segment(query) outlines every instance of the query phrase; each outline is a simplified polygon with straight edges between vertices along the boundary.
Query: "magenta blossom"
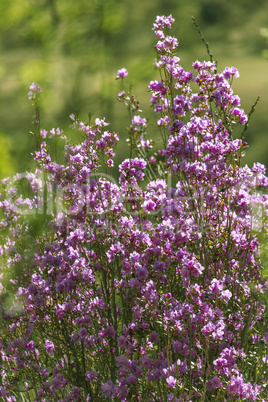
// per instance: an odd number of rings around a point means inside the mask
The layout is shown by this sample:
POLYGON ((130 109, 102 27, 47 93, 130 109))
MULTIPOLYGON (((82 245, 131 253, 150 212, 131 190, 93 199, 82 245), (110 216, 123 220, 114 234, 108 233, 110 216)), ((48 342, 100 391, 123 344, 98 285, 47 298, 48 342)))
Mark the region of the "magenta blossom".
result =
POLYGON ((117 75, 116 79, 117 77, 117 79, 124 78, 128 75, 128 70, 127 72, 126 68, 121 68, 123 69, 119 69, 117 75))
POLYGON ((53 342, 48 340, 45 341, 45 346, 46 350, 49 354, 54 355, 54 351, 55 347, 53 342))

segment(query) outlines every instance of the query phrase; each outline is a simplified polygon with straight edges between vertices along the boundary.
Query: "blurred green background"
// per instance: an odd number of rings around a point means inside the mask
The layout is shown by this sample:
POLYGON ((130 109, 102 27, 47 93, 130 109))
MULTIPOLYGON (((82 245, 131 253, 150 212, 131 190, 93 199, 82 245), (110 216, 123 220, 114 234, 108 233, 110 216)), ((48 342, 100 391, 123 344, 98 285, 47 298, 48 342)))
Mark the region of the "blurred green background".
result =
MULTIPOLYGON (((267 45, 259 30, 268 26, 268 0, 241 0, 237 2, 230 0, 46 0, 1 0, 0 9, 0 89, 0 177, 30 169, 32 165, 30 153, 34 150, 34 142, 29 132, 32 128, 33 110, 27 95, 31 82, 35 81, 43 87, 41 127, 48 130, 59 127, 69 133, 69 114, 74 113, 84 121, 88 120, 88 112, 93 113, 93 118, 104 117, 111 122, 110 129, 118 132, 122 140, 126 138, 128 122, 127 110, 116 99, 121 84, 115 78, 118 69, 125 67, 130 71, 125 83, 131 84, 144 112, 144 117, 149 116, 150 122, 154 122, 147 86, 150 80, 159 78, 153 66, 155 54, 153 47, 156 41, 152 29, 156 15, 172 13, 176 20, 172 32, 180 41, 179 55, 183 67, 190 69, 193 61, 208 59, 205 47, 190 19, 195 17, 221 70, 226 66, 235 66, 240 72, 240 77, 233 85, 235 92, 241 97, 243 109, 248 113, 259 94, 261 99, 251 120, 245 139, 250 145, 244 160, 250 167, 255 160, 268 165, 268 62, 263 55, 267 45)), ((119 163, 127 154, 126 141, 122 141, 117 150, 119 163)), ((149 137, 155 138, 159 136, 153 125, 148 127, 149 137)))

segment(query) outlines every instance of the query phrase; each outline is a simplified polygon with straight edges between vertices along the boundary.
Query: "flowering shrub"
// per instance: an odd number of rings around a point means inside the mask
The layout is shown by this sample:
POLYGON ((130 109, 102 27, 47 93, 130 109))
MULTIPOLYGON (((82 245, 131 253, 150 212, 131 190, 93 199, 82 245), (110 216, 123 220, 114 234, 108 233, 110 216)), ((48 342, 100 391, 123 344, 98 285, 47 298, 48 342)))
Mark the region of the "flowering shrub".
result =
MULTIPOLYGON (((233 66, 219 73, 213 60, 193 63, 194 72, 185 71, 175 53, 179 41, 166 33, 174 21, 172 16, 156 18, 153 29, 157 37, 155 65, 160 74, 160 81, 150 81, 151 102, 162 138, 162 148, 155 153, 152 141, 146 137, 147 120, 140 115, 139 103, 131 93, 123 89, 117 97, 129 110, 131 122, 129 129, 129 157, 119 165, 119 184, 111 176, 117 134, 109 131, 106 119, 96 119, 93 125, 87 125, 71 116, 73 129, 78 132, 79 142, 72 146, 59 128, 50 130, 50 135, 40 127, 39 104, 42 88, 33 83, 29 95, 35 107, 34 134, 37 149, 34 156, 37 166, 35 172, 3 180, 1 195, 1 336, 0 397, 8 401, 218 401, 263 400, 267 396, 268 356, 267 314, 264 297, 268 283, 262 275, 261 245, 259 238, 267 239, 267 211, 268 197, 262 193, 268 183, 264 166, 256 162, 252 168, 242 167, 241 162, 246 144, 244 138, 248 117, 240 106, 239 97, 233 93, 231 82, 240 75, 233 66), (59 164, 57 151, 62 141, 65 145, 64 163, 59 164), (52 160, 50 148, 54 150, 56 160, 52 160)), ((128 72, 123 67, 116 76, 123 84, 128 72)))

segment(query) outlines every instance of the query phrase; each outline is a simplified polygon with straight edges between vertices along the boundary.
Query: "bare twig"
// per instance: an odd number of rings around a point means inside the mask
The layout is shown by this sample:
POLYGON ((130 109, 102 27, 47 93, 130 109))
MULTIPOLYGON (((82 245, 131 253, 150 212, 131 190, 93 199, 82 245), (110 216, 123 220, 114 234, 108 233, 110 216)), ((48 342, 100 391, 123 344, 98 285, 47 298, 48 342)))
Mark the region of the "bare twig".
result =
POLYGON ((254 104, 253 104, 251 109, 248 115, 248 119, 247 123, 246 123, 243 131, 240 138, 242 141, 244 138, 245 132, 246 132, 249 126, 249 123, 250 119, 256 108, 256 106, 260 99, 260 96, 258 96, 254 104))
POLYGON ((210 61, 213 62, 213 57, 209 47, 209 43, 208 43, 200 29, 200 28, 195 19, 195 17, 192 17, 192 21, 196 28, 201 38, 201 39, 205 44, 207 51, 208 54, 210 58, 210 61))

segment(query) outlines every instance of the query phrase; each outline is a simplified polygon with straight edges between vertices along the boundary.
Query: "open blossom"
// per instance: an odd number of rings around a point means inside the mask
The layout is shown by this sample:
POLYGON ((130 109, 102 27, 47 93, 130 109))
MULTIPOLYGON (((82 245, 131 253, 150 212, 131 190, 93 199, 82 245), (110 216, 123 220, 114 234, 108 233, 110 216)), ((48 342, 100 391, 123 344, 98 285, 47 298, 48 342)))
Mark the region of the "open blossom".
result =
POLYGON ((155 210, 156 204, 154 201, 150 200, 145 200, 142 205, 143 211, 146 212, 150 213, 150 212, 155 210))
POLYGON ((39 131, 41 132, 40 133, 41 137, 45 139, 47 135, 47 131, 43 129, 39 131))
POLYGON ((266 356, 262 357, 262 361, 268 366, 268 355, 264 355, 266 356))
POLYGON ((54 128, 50 130, 50 135, 49 137, 51 138, 55 136, 55 135, 60 136, 63 132, 64 131, 58 128, 56 129, 54 128))
POLYGON ((145 140, 141 134, 140 139, 140 140, 137 146, 140 147, 148 148, 152 148, 153 146, 152 141, 150 140, 145 140))
POLYGON ((135 115, 132 120, 132 125, 140 126, 145 127, 147 126, 147 120, 145 118, 141 118, 141 116, 137 115, 135 115))
POLYGON ((30 87, 30 92, 28 94, 28 99, 36 99, 39 93, 40 94, 43 90, 40 85, 34 82, 33 82, 30 87))
POLYGON ((143 267, 138 267, 136 271, 136 272, 138 279, 146 279, 148 275, 148 271, 145 267, 141 266, 143 267))
POLYGON ((79 333, 78 334, 81 340, 84 340, 87 335, 87 331, 86 328, 82 327, 79 329, 79 333))
POLYGON ((233 77, 235 78, 239 78, 240 75, 238 70, 234 67, 228 68, 230 67, 226 67, 222 74, 223 74, 223 76, 227 79, 229 79, 233 77))
POLYGON ((161 40, 156 43, 155 48, 159 53, 167 52, 171 52, 175 50, 178 46, 178 41, 175 37, 168 36, 166 37, 165 37, 161 40))
POLYGON ((177 380, 172 376, 168 376, 170 377, 166 378, 167 386, 169 388, 174 388, 176 386, 177 380))
POLYGON ((208 389, 209 391, 213 389, 222 388, 222 383, 219 377, 215 376, 209 381, 208 382, 208 389))
POLYGON ((53 342, 48 340, 45 341, 45 346, 46 350, 49 354, 54 355, 54 351, 55 347, 53 342))
POLYGON ((67 381, 62 374, 59 374, 55 376, 53 380, 52 380, 50 384, 56 389, 60 388, 64 388, 67 384, 67 381))
POLYGON ((106 397, 112 398, 116 396, 116 391, 117 387, 113 384, 111 380, 108 382, 101 384, 102 394, 106 397))
POLYGON ((223 301, 228 302, 232 296, 232 292, 227 289, 228 290, 223 290, 220 295, 220 297, 223 301))
POLYGON ((223 285, 222 281, 218 280, 215 278, 213 278, 209 287, 209 289, 210 289, 212 293, 216 294, 220 292, 222 289, 223 291, 223 285))
POLYGON ((127 72, 126 68, 121 68, 123 69, 119 69, 117 75, 117 79, 121 78, 125 78, 128 74, 128 70, 127 72))
POLYGON ((175 21, 171 14, 168 16, 157 16, 154 24, 152 29, 157 32, 160 30, 163 30, 165 27, 170 28, 174 21, 175 21))
POLYGON ((86 380, 92 382, 96 382, 98 379, 98 373, 96 371, 92 370, 87 372, 86 373, 86 380))
POLYGON ((230 111, 234 116, 238 118, 240 123, 244 125, 248 121, 248 117, 247 116, 243 109, 238 109, 240 108, 236 107, 234 108, 230 111))
POLYGON ((150 342, 157 342, 158 340, 158 333, 155 331, 153 331, 150 336, 149 338, 150 342))

